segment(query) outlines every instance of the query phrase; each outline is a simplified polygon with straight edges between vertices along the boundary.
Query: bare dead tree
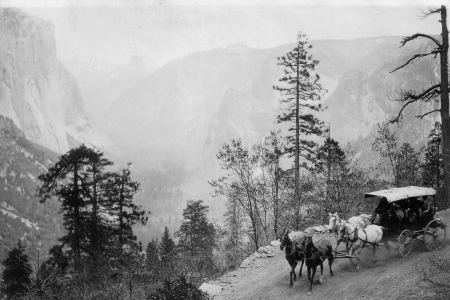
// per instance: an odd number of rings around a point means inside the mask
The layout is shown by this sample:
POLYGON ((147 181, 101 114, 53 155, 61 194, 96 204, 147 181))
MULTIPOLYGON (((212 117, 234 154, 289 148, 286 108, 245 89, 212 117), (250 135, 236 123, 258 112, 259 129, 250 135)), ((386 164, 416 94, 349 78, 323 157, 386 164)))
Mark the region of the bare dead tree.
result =
MULTIPOLYGON (((440 108, 432 110, 416 117, 422 119, 426 116, 436 112, 440 112, 442 124, 443 157, 444 173, 444 197, 450 196, 450 126, 449 103, 448 61, 448 50, 449 46, 448 41, 447 15, 446 6, 443 5, 439 8, 433 8, 424 13, 424 17, 436 14, 440 14, 441 32, 441 41, 430 35, 419 33, 406 37, 401 41, 401 48, 409 42, 419 38, 423 38, 433 41, 434 47, 431 51, 424 53, 416 54, 402 65, 390 72, 391 73, 403 68, 420 58, 431 56, 435 57, 440 56, 440 82, 429 87, 419 91, 407 90, 400 91, 399 97, 396 101, 403 103, 396 117, 389 121, 389 123, 397 123, 401 121, 404 111, 406 107, 417 102, 440 102, 440 108)), ((445 202, 448 207, 448 201, 445 201, 445 202)))

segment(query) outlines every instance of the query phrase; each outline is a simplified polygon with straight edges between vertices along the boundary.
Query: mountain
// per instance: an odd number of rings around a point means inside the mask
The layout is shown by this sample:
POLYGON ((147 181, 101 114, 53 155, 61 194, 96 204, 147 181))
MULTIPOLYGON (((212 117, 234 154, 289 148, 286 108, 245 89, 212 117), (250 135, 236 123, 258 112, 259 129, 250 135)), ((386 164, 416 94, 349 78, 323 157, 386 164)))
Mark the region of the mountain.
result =
POLYGON ((59 207, 56 201, 49 201, 43 204, 39 202, 36 193, 39 182, 37 177, 46 171, 48 167, 56 162, 57 154, 28 140, 23 132, 8 118, 0 116, 0 225, 0 261, 3 261, 8 251, 21 239, 26 245, 33 261, 37 260, 36 253, 40 238, 41 246, 41 258, 47 256, 49 248, 56 243, 57 238, 63 234, 62 219, 59 215, 59 207))
MULTIPOLYGON (((186 168, 194 170, 215 168, 215 155, 220 145, 240 136, 247 144, 258 142, 264 134, 276 127, 275 118, 279 108, 278 94, 272 90, 272 85, 277 83, 282 71, 276 63, 276 58, 292 49, 294 45, 286 45, 271 49, 255 49, 239 45, 232 46, 194 54, 172 61, 156 71, 151 73, 123 91, 113 104, 109 113, 108 132, 117 145, 131 154, 134 161, 154 162, 160 159, 179 160, 184 161, 186 168)), ((427 41, 418 41, 399 49, 401 37, 377 37, 352 40, 329 40, 311 41, 313 57, 319 60, 318 72, 327 91, 324 101, 328 108, 321 116, 330 125, 333 138, 345 143, 373 135, 377 123, 383 122, 398 111, 399 104, 389 99, 397 90, 420 88, 437 81, 438 67, 436 60, 428 59, 415 63, 410 67, 391 74, 390 71, 416 53, 432 47, 427 41)), ((403 136, 416 136, 420 132, 420 138, 413 138, 417 143, 423 141, 436 116, 418 122, 413 116, 428 110, 431 105, 420 105, 406 111, 403 136)))
POLYGON ((63 63, 74 76, 80 89, 80 91, 86 105, 86 108, 96 125, 102 128, 109 118, 108 112, 110 106, 120 93, 122 91, 143 77, 149 72, 142 58, 133 55, 127 65, 119 65, 108 62, 100 58, 94 57, 86 57, 78 56, 63 63))
POLYGON ((54 30, 51 24, 37 18, 27 15, 16 9, 6 8, 0 8, 0 110, 1 114, 11 119, 24 133, 27 138, 32 141, 60 153, 82 142, 104 148, 108 146, 108 142, 98 131, 87 114, 77 85, 74 78, 66 69, 57 58, 55 45, 54 30))

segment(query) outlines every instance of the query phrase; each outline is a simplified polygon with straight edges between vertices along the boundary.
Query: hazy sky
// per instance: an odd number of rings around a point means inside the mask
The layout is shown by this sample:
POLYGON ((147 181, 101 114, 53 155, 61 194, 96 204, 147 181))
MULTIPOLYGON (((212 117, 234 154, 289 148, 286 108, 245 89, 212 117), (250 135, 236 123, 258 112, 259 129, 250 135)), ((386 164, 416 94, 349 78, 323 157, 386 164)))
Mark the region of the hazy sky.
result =
POLYGON ((437 5, 439 1, 423 1, 419 0, 401 1, 376 1, 316 1, 282 1, 272 4, 277 1, 205 0, 183 1, 110 0, 82 1, 58 0, 2 0, 2 6, 18 6, 23 8, 26 12, 40 17, 54 24, 57 43, 58 56, 65 61, 78 55, 99 57, 114 63, 126 63, 132 55, 138 55, 157 65, 161 65, 169 60, 196 52, 238 43, 257 48, 266 48, 294 42, 298 31, 302 31, 308 35, 310 39, 346 39, 372 36, 391 35, 406 35, 416 32, 439 33, 439 25, 436 17, 420 18, 421 13, 429 6, 437 5))

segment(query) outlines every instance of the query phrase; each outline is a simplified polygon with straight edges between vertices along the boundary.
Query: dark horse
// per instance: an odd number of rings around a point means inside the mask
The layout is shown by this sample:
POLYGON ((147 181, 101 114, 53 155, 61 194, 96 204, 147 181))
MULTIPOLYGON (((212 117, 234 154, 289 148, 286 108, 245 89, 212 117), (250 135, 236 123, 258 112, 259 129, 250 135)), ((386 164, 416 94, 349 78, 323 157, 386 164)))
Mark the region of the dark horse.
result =
POLYGON ((310 286, 308 294, 311 294, 312 290, 312 286, 316 271, 317 268, 320 264, 321 270, 321 276, 320 281, 322 281, 323 273, 323 263, 325 259, 329 259, 328 260, 330 271, 331 276, 333 276, 332 265, 334 259, 331 242, 327 239, 323 239, 318 242, 316 247, 313 243, 312 238, 313 237, 309 236, 304 239, 303 246, 305 250, 305 262, 307 267, 308 279, 310 282, 310 286))
POLYGON ((285 255, 286 259, 291 267, 290 276, 290 285, 293 286, 293 279, 296 280, 295 268, 300 260, 301 261, 301 265, 299 273, 299 277, 301 277, 302 270, 304 262, 304 253, 303 249, 299 247, 297 243, 293 243, 290 239, 286 231, 282 236, 281 240, 280 249, 285 251, 285 255))

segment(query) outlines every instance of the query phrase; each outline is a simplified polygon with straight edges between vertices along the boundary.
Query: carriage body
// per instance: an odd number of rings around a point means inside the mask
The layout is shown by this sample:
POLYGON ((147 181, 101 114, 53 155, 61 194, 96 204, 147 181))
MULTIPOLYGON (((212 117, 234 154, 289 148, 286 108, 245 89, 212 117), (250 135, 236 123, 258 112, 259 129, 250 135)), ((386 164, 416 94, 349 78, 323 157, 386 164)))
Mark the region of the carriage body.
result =
POLYGON ((411 252, 414 240, 422 240, 428 250, 434 251, 442 247, 446 238, 446 231, 445 224, 436 215, 436 191, 432 188, 412 186, 407 187, 393 188, 367 193, 364 197, 369 200, 378 200, 378 205, 375 210, 372 218, 372 222, 383 227, 383 233, 384 239, 388 240, 393 247, 397 248, 400 256, 407 256, 411 252))

